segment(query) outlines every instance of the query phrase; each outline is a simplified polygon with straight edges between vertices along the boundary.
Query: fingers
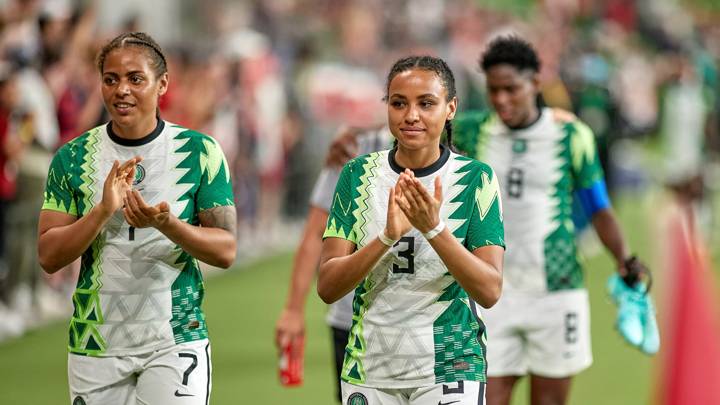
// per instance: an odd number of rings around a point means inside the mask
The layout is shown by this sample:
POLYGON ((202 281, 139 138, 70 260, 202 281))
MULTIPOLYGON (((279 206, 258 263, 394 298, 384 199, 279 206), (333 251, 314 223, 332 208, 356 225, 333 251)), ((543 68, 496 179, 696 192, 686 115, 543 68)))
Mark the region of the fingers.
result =
POLYGON ((434 182, 434 195, 435 199, 438 203, 442 203, 443 197, 442 183, 440 177, 441 176, 436 176, 434 182))

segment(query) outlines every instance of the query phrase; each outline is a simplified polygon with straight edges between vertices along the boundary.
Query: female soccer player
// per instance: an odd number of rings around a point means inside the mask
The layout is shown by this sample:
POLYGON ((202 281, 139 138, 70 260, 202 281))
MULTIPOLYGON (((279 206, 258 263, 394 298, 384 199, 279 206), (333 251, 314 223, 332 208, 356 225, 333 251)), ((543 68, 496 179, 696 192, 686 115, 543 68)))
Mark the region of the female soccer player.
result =
POLYGON ((456 119, 456 144, 470 156, 489 161, 504 179, 503 200, 505 204, 507 252, 505 262, 503 297, 490 311, 483 311, 490 339, 488 405, 510 405, 513 388, 521 377, 529 374, 531 405, 566 404, 572 377, 591 365, 589 303, 575 241, 575 230, 571 216, 575 198, 589 218, 600 239, 615 261, 619 273, 632 285, 642 266, 631 254, 610 204, 593 134, 589 128, 572 114, 562 110, 538 107, 540 61, 532 46, 520 37, 508 36, 493 40, 481 56, 481 67, 485 74, 488 96, 494 111, 467 113, 456 119))
POLYGON ((158 114, 158 98, 167 91, 168 77, 165 57, 157 43, 146 34, 133 32, 120 35, 105 45, 98 56, 102 95, 111 120, 108 124, 93 129, 70 141, 57 152, 50 169, 39 224, 39 254, 42 267, 51 274, 81 256, 81 270, 73 300, 75 309, 70 323, 68 369, 72 404, 206 404, 211 390, 210 349, 205 319, 201 306, 205 289, 197 260, 222 268, 230 267, 235 257, 235 213, 228 169, 221 149, 211 137, 163 121, 158 114))
POLYGON ((355 288, 353 321, 342 373, 343 403, 362 404, 476 404, 484 400, 485 367, 485 329, 474 302, 489 308, 499 299, 502 281, 503 237, 502 213, 497 180, 491 168, 485 164, 456 154, 439 141, 446 130, 449 146, 452 133, 451 122, 457 107, 453 74, 442 59, 424 56, 399 59, 389 73, 386 91, 389 127, 397 142, 396 148, 357 157, 346 164, 339 178, 324 237, 317 293, 330 304, 355 288))

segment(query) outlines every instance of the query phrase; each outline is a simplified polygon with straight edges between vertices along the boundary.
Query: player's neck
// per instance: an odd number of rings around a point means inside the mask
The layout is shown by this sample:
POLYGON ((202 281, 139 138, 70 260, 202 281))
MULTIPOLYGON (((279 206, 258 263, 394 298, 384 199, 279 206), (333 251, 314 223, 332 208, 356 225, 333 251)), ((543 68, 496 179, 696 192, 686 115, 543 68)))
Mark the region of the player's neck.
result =
POLYGON ((114 121, 112 123, 112 129, 115 134, 121 138, 132 140, 135 140, 143 138, 147 136, 153 132, 157 126, 159 118, 156 116, 151 117, 153 118, 146 119, 136 123, 133 125, 121 125, 114 121))
POLYGON ((439 145, 433 145, 420 149, 415 149, 411 150, 403 148, 403 145, 398 145, 397 151, 395 154, 395 160, 398 165, 402 167, 411 169, 411 170, 423 168, 430 166, 440 158, 441 152, 439 145))

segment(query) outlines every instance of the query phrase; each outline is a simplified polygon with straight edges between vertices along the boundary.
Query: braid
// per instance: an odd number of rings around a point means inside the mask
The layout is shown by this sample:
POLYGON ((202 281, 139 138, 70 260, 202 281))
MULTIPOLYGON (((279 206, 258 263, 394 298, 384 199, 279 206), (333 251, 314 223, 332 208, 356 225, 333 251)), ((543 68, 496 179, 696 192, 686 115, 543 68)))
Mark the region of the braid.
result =
POLYGON ((159 76, 167 72, 167 61, 160 47, 154 39, 148 34, 141 32, 127 32, 116 37, 105 45, 98 54, 97 59, 97 66, 100 72, 103 73, 104 63, 107 56, 113 50, 130 46, 145 48, 149 50, 148 55, 152 62, 152 67, 156 75, 159 76))
POLYGON ((445 143, 448 148, 453 152, 457 152, 455 148, 452 140, 453 130, 452 120, 446 120, 444 126, 444 127, 446 135, 445 139, 445 143))

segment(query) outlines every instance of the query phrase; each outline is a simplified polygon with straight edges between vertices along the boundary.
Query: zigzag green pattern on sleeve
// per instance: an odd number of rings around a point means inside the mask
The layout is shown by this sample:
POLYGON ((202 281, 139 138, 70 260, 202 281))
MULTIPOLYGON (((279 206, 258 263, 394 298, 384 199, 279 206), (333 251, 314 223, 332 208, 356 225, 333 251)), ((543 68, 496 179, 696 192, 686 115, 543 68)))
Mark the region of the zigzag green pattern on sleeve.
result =
POLYGON ((98 169, 97 157, 99 153, 98 147, 100 143, 101 127, 96 127, 83 136, 84 140, 82 149, 78 149, 77 151, 82 162, 80 169, 80 181, 79 188, 83 196, 78 203, 78 210, 81 215, 87 214, 94 205, 95 188, 96 176, 98 169))
POLYGON ((208 184, 212 183, 216 176, 224 169, 225 179, 226 183, 230 181, 229 169, 226 161, 216 141, 212 138, 207 136, 203 136, 202 141, 204 148, 200 154, 200 161, 201 173, 207 172, 208 184))
POLYGON ((447 218, 453 220, 462 221, 462 225, 458 226, 453 232, 453 235, 460 240, 464 240, 469 225, 468 220, 473 208, 472 204, 474 193, 474 188, 469 186, 474 182, 476 173, 473 170, 473 164, 474 160, 466 157, 458 156, 456 160, 464 163, 453 173, 463 175, 450 187, 459 187, 462 191, 457 194, 454 198, 450 199, 450 203, 458 204, 456 209, 447 218))
POLYGON ((358 195, 355 199, 357 207, 353 212, 356 222, 354 227, 356 240, 353 242, 357 243, 365 239, 366 234, 364 225, 374 220, 368 216, 369 210, 367 201, 370 197, 370 189, 372 185, 371 179, 377 177, 380 157, 384 155, 379 152, 375 152, 365 156, 362 168, 362 174, 359 178, 360 185, 357 188, 358 195))
MULTIPOLYGON (((178 176, 177 185, 183 184, 189 188, 189 192, 184 193, 178 198, 178 202, 186 202, 184 210, 177 217, 192 224, 197 224, 197 214, 195 211, 195 203, 193 197, 198 186, 203 168, 200 162, 199 154, 193 154, 194 146, 192 141, 194 136, 198 136, 202 134, 177 126, 172 127, 177 128, 182 130, 173 139, 180 145, 172 152, 180 156, 180 161, 173 169, 181 172, 178 176)), ((207 156, 206 150, 205 155, 207 156)))

